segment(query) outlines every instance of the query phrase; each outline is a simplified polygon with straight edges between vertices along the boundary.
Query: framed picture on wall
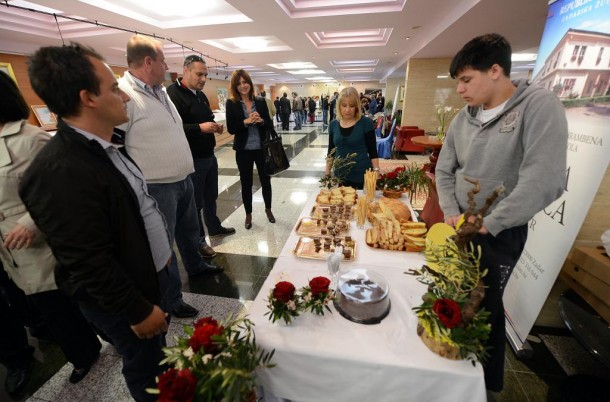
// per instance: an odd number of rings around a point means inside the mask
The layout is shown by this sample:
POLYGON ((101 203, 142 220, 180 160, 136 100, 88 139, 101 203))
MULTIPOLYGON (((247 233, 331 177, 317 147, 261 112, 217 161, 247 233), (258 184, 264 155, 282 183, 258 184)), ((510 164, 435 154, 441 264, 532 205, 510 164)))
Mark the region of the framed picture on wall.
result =
POLYGON ((32 105, 31 107, 33 111, 43 130, 55 130, 57 125, 57 119, 55 115, 50 111, 46 105, 32 105))
POLYGON ((8 75, 17 83, 16 76, 15 78, 14 72, 10 63, 2 62, 0 62, 0 71, 2 71, 8 75))

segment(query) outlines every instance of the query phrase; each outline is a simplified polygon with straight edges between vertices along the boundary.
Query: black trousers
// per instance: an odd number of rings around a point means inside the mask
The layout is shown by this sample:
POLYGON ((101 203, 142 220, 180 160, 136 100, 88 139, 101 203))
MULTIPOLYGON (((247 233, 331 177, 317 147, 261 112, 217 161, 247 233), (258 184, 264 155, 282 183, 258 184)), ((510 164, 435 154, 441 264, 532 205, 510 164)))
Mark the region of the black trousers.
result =
MULTIPOLYGON (((15 369, 24 365, 28 364, 35 349, 29 345, 24 320, 23 321, 24 312, 12 302, 14 290, 20 291, 7 277, 0 263, 0 321, 2 325, 0 332, 0 363, 9 369, 15 369)), ((22 301, 25 305, 25 295, 21 292, 22 301)), ((18 296, 20 292, 16 292, 18 296)))
POLYGON ((262 150, 246 150, 236 151, 236 161, 240 175, 242 198, 246 214, 252 214, 252 200, 253 172, 254 164, 256 164, 258 175, 260 180, 265 208, 271 209, 272 192, 270 176, 266 174, 264 163, 264 156, 262 150))
POLYGON ((281 119, 282 125, 282 129, 285 130, 289 130, 290 113, 281 113, 280 117, 281 119))
POLYGON ((91 365, 98 355, 101 348, 101 344, 92 328, 82 314, 76 303, 57 290, 27 295, 28 302, 42 315, 48 330, 54 341, 58 343, 67 359, 71 363, 77 368, 82 368, 91 365))
POLYGON ((484 235, 477 235, 473 241, 474 245, 480 245, 482 250, 481 269, 488 268, 488 274, 483 280, 486 286, 485 297, 481 306, 491 313, 490 317, 491 331, 488 344, 491 348, 489 360, 484 365, 486 389, 496 392, 503 390, 505 347, 505 318, 502 298, 506 284, 523 250, 527 237, 527 225, 523 225, 504 230, 495 237, 490 234, 484 235))

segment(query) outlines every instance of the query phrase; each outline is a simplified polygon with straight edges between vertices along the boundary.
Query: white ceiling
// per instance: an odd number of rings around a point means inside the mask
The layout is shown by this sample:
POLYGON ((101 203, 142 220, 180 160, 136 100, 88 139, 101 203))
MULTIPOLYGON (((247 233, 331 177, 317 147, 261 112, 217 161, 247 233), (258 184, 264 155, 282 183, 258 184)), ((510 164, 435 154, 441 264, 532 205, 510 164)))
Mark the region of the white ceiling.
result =
MULTIPOLYGON (((540 41, 547 13, 547 0, 215 0, 33 0, 29 3, 51 8, 48 12, 55 13, 65 42, 76 41, 92 46, 104 56, 110 64, 125 66, 125 46, 132 33, 61 18, 65 15, 166 38, 219 60, 207 59, 212 75, 222 79, 238 66, 252 73, 254 82, 265 84, 319 82, 325 77, 344 82, 371 81, 384 83, 389 78, 404 77, 406 63, 409 58, 451 57, 465 43, 474 36, 490 32, 501 33, 511 42, 514 52, 535 52, 540 41), (302 74, 292 74, 277 64, 307 62, 314 64, 307 70, 320 70, 302 74), (236 47, 233 38, 250 37, 246 50, 236 47), (266 40, 267 51, 250 51, 256 40, 266 40), (166 8, 157 12, 153 10, 154 3, 166 8)), ((6 6, 6 0, 0 0, 0 52, 29 54, 42 45, 61 45, 61 39, 54 16, 6 6)), ((194 52, 165 40, 165 56, 171 71, 180 73, 183 57, 194 52)), ((24 1, 8 0, 9 5, 24 5, 24 1)))

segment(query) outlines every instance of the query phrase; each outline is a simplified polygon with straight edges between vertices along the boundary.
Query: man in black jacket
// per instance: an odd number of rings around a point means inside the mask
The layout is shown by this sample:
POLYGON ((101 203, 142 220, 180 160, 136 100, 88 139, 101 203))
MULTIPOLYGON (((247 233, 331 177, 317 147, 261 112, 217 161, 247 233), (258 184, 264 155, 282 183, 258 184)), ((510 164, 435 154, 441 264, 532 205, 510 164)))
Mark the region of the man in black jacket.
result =
POLYGON ((279 102, 280 102, 280 112, 282 124, 282 130, 289 131, 289 125, 291 110, 291 101, 287 98, 287 94, 288 93, 284 92, 282 97, 279 102))
MULTIPOLYGON (((202 92, 208 76, 208 69, 203 59, 195 54, 185 58, 183 69, 183 76, 167 88, 167 92, 182 119, 185 134, 187 138, 193 158, 195 172, 191 174, 200 232, 200 244, 205 244, 205 235, 204 220, 210 237, 215 237, 231 235, 236 232, 234 228, 226 228, 222 226, 217 214, 218 180, 218 163, 214 153, 216 143, 215 134, 222 134, 224 128, 222 124, 216 123, 206 95, 202 92)), ((212 248, 208 246, 199 252, 212 248)))
POLYGON ((138 401, 155 401, 156 397, 147 393, 145 388, 156 388, 155 378, 163 369, 159 364, 163 357, 162 349, 168 325, 167 316, 162 307, 168 278, 167 266, 171 255, 169 236, 163 217, 148 193, 144 176, 119 143, 115 142, 114 127, 127 121, 126 104, 130 98, 119 89, 114 74, 95 51, 77 44, 68 46, 40 48, 29 60, 29 74, 33 89, 59 118, 57 134, 40 152, 25 173, 20 188, 20 195, 37 226, 45 235, 58 263, 55 273, 58 288, 78 302, 85 317, 109 337, 123 358, 123 373, 131 394, 138 401))

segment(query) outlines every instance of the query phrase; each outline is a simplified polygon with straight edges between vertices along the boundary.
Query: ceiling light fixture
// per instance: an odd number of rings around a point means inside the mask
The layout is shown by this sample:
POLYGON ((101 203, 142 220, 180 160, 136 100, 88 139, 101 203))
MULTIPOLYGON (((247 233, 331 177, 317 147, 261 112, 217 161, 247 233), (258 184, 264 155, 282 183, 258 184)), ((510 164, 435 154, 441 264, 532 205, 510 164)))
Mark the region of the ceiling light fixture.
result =
POLYGON ((258 51, 266 49, 268 44, 267 40, 263 39, 259 37, 242 37, 240 38, 234 38, 232 41, 235 46, 241 49, 245 50, 254 51, 258 51))

